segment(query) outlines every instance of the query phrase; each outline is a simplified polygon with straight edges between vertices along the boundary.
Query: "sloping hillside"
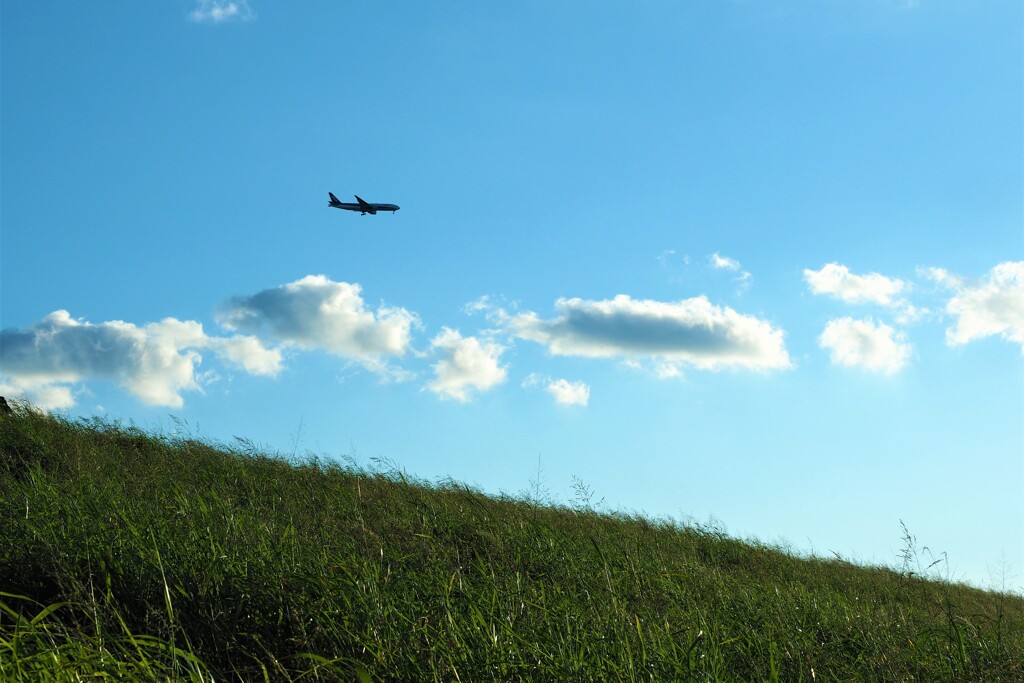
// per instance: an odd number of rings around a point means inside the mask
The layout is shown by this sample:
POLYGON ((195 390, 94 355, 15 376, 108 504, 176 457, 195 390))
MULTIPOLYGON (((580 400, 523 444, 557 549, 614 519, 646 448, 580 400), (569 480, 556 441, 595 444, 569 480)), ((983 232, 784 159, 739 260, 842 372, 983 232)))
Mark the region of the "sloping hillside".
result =
POLYGON ((98 671, 135 679, 254 680, 552 680, 1024 681, 1024 599, 833 560, 802 559, 707 530, 487 496, 454 482, 431 485, 316 460, 293 462, 261 453, 245 441, 229 447, 159 435, 101 421, 72 422, 19 407, 0 422, 0 678, 77 680, 98 671))

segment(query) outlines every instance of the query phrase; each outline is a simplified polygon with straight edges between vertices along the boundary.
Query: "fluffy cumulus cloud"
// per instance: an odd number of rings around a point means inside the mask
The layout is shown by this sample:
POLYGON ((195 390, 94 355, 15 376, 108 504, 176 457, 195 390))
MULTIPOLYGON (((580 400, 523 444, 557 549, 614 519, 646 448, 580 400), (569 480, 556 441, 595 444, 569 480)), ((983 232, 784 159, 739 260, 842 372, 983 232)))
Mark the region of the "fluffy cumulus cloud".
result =
POLYGON ((221 308, 217 317, 220 324, 227 328, 270 338, 278 342, 309 350, 320 349, 341 357, 360 362, 370 369, 381 369, 384 357, 403 356, 409 348, 411 328, 419 323, 416 315, 402 308, 382 306, 375 312, 367 309, 358 284, 333 281, 323 275, 310 275, 294 282, 246 296, 234 298, 221 308))
POLYGON ((546 389, 553 397, 558 404, 563 405, 574 405, 587 406, 589 401, 590 388, 586 383, 579 381, 571 382, 565 379, 557 379, 548 383, 546 389))
MULTIPOLYGON (((741 314, 727 307, 714 306, 703 296, 676 302, 665 302, 633 299, 625 294, 610 300, 593 301, 576 298, 557 300, 558 317, 544 321, 534 313, 518 314, 507 321, 508 331, 515 336, 543 344, 555 355, 613 358, 618 357, 631 362, 645 359, 676 370, 680 364, 706 369, 735 368, 768 369, 790 367, 790 360, 785 348, 782 331, 752 316, 741 314)), ((665 377, 678 373, 658 371, 665 377)))
POLYGON ((947 305, 946 312, 956 317, 956 326, 947 330, 947 342, 952 345, 961 345, 980 338, 998 335, 1009 341, 1020 344, 1024 353, 1024 262, 1004 262, 996 266, 982 282, 974 285, 966 285, 963 280, 938 269, 931 269, 933 278, 940 283, 957 291, 947 305))
POLYGON ((834 364, 853 367, 861 367, 873 372, 891 375, 900 371, 910 358, 912 347, 907 343, 903 334, 895 331, 892 327, 869 320, 855 320, 847 316, 829 322, 818 340, 820 346, 830 351, 831 360, 834 364))
POLYGON ((195 371, 202 360, 199 350, 209 349, 252 374, 275 375, 280 369, 281 357, 279 352, 263 347, 257 339, 245 337, 219 338, 206 336, 200 323, 171 318, 142 326, 120 321, 112 321, 96 324, 72 318, 68 311, 58 310, 31 327, 21 330, 10 329, 0 332, 0 382, 10 394, 26 395, 42 408, 64 408, 75 404, 70 385, 93 379, 114 381, 146 404, 179 407, 183 404, 182 391, 199 390, 195 371))
POLYGON ((56 410, 74 407, 76 400, 72 388, 68 385, 49 382, 39 378, 11 377, 0 374, 0 395, 26 399, 33 405, 44 410, 56 410))
POLYGON ((896 298, 907 286, 902 280, 887 277, 877 273, 872 273, 865 275, 854 275, 846 266, 836 263, 829 263, 817 271, 805 269, 804 274, 805 279, 813 293, 829 295, 851 304, 873 303, 885 306, 901 306, 905 303, 896 298))
POLYGON ((507 370, 499 364, 504 347, 496 343, 480 340, 474 337, 463 337, 458 331, 448 328, 444 328, 432 341, 431 346, 434 353, 442 357, 433 367, 435 379, 427 384, 427 389, 444 399, 451 399, 461 402, 469 401, 475 392, 484 392, 504 382, 507 376, 507 370))
POLYGON ((229 21, 248 21, 254 19, 255 15, 249 6, 247 0, 197 0, 197 4, 189 16, 190 20, 200 23, 208 23, 217 24, 229 21))
POLYGON ((231 337, 221 338, 211 337, 206 339, 205 345, 232 363, 242 368, 250 374, 272 376, 278 374, 282 365, 282 356, 280 351, 264 347, 260 340, 254 337, 241 335, 231 337))
POLYGON ((560 405, 573 405, 588 406, 591 387, 582 381, 571 381, 564 379, 555 379, 535 373, 530 373, 522 383, 523 387, 529 389, 541 387, 554 398, 555 402, 560 405))

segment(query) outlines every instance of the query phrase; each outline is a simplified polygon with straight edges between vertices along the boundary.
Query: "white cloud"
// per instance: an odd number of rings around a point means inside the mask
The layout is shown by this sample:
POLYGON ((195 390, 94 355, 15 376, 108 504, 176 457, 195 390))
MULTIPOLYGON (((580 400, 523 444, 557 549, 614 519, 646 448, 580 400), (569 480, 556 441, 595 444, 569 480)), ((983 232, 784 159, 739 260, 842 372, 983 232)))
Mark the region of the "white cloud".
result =
POLYGON ((680 284, 686 281, 689 276, 688 270, 691 264, 691 257, 687 254, 680 255, 675 249, 664 249, 655 259, 668 282, 675 284, 680 284))
POLYGON ((818 271, 804 269, 804 276, 813 294, 827 294, 851 304, 874 303, 886 306, 906 306, 905 302, 893 298, 907 286, 902 280, 891 278, 875 273, 861 276, 852 274, 846 266, 836 263, 828 263, 818 271))
POLYGON ((589 401, 590 387, 585 383, 580 381, 570 382, 565 379, 558 379, 548 383, 546 389, 554 398, 556 402, 561 405, 574 405, 587 406, 589 401))
POLYGON ((737 260, 727 257, 723 257, 717 252, 716 252, 709 256, 709 261, 712 266, 717 269, 723 269, 733 271, 738 271, 742 268, 740 264, 737 260))
POLYGON ((949 345, 961 345, 977 339, 995 335, 999 335, 1012 342, 1020 344, 1024 353, 1024 261, 1005 262, 994 267, 984 281, 974 286, 966 286, 962 279, 950 275, 941 269, 933 269, 933 280, 957 290, 957 294, 947 304, 946 311, 957 318, 956 327, 947 330, 946 337, 949 345))
POLYGON ((670 261, 674 260, 677 252, 673 249, 664 249, 656 258, 657 262, 663 267, 667 267, 670 261))
POLYGON ((654 372, 659 379, 670 379, 683 377, 683 373, 678 364, 664 361, 655 365, 653 369, 654 372))
POLYGON ((9 378, 5 381, 0 375, 0 395, 11 397, 27 398, 33 406, 45 410, 55 410, 73 407, 76 401, 70 387, 37 379, 9 378))
POLYGON ((310 275, 294 282, 229 301, 218 314, 218 322, 227 328, 270 337, 284 343, 306 349, 321 349, 335 355, 362 363, 365 367, 378 372, 388 372, 381 358, 404 355, 409 348, 411 327, 419 324, 416 315, 402 308, 381 306, 375 313, 366 309, 359 285, 333 281, 323 275, 310 275))
POLYGON ((555 355, 652 360, 662 365, 686 364, 705 369, 732 367, 759 369, 788 368, 791 364, 783 342, 783 332, 752 316, 741 314, 727 307, 714 306, 703 296, 672 303, 649 300, 636 300, 621 294, 612 300, 590 301, 577 298, 556 301, 559 317, 544 321, 534 313, 519 314, 508 320, 508 331, 515 336, 544 344, 555 355))
POLYGON ((464 314, 472 316, 478 313, 482 313, 486 314, 494 310, 495 308, 494 304, 492 303, 489 295, 482 295, 475 300, 464 305, 462 311, 464 314))
POLYGON ((215 24, 238 20, 247 21, 255 19, 255 15, 249 6, 247 0, 198 0, 195 9, 188 15, 191 20, 200 23, 210 23, 215 24))
POLYGON ((738 286, 738 292, 741 293, 749 289, 752 282, 752 273, 743 270, 739 261, 732 258, 723 256, 716 252, 709 256, 709 262, 712 267, 719 270, 727 270, 738 274, 734 279, 738 286))
POLYGON ((250 374, 274 376, 278 374, 282 367, 282 356, 279 350, 265 348, 256 337, 241 335, 227 338, 211 338, 207 339, 207 345, 216 351, 229 361, 241 367, 250 374))
POLYGON ((71 407, 75 403, 69 385, 95 379, 114 381, 148 405, 183 406, 182 392, 200 390, 196 370, 202 359, 198 349, 210 348, 254 374, 276 374, 280 367, 280 357, 277 351, 264 349, 256 340, 212 338, 205 334, 200 323, 169 318, 140 327, 123 321, 112 321, 96 324, 74 319, 67 311, 58 310, 26 330, 3 330, 0 334, 0 358, 4 383, 16 390, 10 393, 25 394, 44 408, 71 407), (260 358, 258 363, 251 362, 251 358, 260 358))
POLYGON ((499 365, 500 356, 506 350, 503 346, 490 342, 482 342, 474 337, 464 337, 457 331, 446 327, 432 340, 431 347, 443 356, 439 362, 433 365, 435 379, 427 385, 427 389, 444 399, 453 399, 463 403, 470 400, 474 391, 485 392, 506 380, 507 370, 499 365))
POLYGON ((531 388, 542 386, 555 400, 559 405, 576 405, 587 406, 589 401, 590 389, 589 385, 581 381, 571 382, 565 379, 555 379, 535 373, 530 373, 522 383, 522 388, 531 388))
POLYGON ((958 290, 964 286, 964 279, 951 273, 946 269, 935 267, 922 267, 918 269, 918 274, 948 289, 958 290))
POLYGON ((903 302, 902 306, 896 311, 895 322, 901 325, 908 325, 930 317, 934 314, 929 308, 925 307, 921 308, 913 306, 908 302, 903 302))
POLYGON ((912 349, 911 345, 907 343, 903 334, 884 324, 876 324, 871 320, 857 320, 847 317, 830 321, 818 340, 820 347, 829 350, 832 363, 839 365, 864 368, 871 371, 891 375, 901 370, 909 359, 912 349))

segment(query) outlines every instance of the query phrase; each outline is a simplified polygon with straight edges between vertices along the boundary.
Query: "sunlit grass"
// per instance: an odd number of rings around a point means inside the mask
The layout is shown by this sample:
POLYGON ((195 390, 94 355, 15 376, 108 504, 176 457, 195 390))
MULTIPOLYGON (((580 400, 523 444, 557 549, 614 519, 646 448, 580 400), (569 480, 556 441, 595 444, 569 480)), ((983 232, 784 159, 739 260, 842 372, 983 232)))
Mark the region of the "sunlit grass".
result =
POLYGON ((99 623, 89 625, 88 614, 74 614, 76 606, 68 603, 57 603, 44 607, 24 596, 0 593, 0 676, 5 680, 60 681, 77 681, 92 677, 111 677, 126 680, 162 680, 169 677, 184 681, 208 681, 212 676, 194 654, 151 636, 132 634, 122 620, 117 619, 120 631, 108 631, 99 623))
MULTIPOLYGON (((707 529, 533 501, 490 497, 452 481, 428 485, 394 470, 370 471, 328 460, 271 458, 245 440, 227 447, 97 421, 69 422, 19 406, 13 416, 0 416, 0 641, 0 680, 82 680, 97 672, 126 680, 552 680, 1017 681, 1024 679, 1024 600, 923 577, 912 572, 858 566, 833 559, 801 558, 707 529)), ((907 531, 906 560, 914 561, 913 539, 907 531)), ((592 492, 579 482, 585 504, 592 492)))

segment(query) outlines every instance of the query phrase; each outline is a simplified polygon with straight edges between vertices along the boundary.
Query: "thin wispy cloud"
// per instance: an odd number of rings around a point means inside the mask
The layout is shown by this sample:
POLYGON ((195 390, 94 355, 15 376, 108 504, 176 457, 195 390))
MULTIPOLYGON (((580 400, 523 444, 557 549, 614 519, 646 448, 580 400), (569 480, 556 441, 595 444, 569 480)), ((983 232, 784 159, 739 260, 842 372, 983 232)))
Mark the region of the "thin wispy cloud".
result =
POLYGON ((689 255, 685 254, 680 255, 675 249, 665 249, 654 258, 658 264, 659 270, 667 277, 667 281, 674 284, 682 284, 688 277, 688 271, 691 264, 691 259, 689 255))
POLYGON ((882 323, 875 323, 872 319, 858 320, 846 317, 829 321, 818 340, 819 344, 822 348, 830 351, 830 357, 833 364, 851 367, 859 367, 869 371, 893 376, 907 364, 913 349, 903 334, 882 323))
POLYGON ((412 327, 419 325, 418 316, 404 308, 381 306, 374 312, 366 307, 359 284, 333 281, 323 275, 310 275, 287 284, 264 290, 252 295, 235 297, 225 304, 217 314, 217 321, 227 329, 240 331, 270 339, 274 342, 310 350, 319 350, 360 363, 371 370, 388 374, 388 367, 381 362, 388 357, 401 357, 409 350, 412 327))
POLYGON ((732 258, 721 256, 717 251, 709 256, 709 261, 713 268, 734 271, 739 271, 741 267, 740 263, 736 260, 732 258))
POLYGON ((702 369, 741 368, 766 370, 791 367, 783 340, 783 332, 752 316, 741 314, 730 308, 714 306, 703 296, 676 302, 631 299, 628 295, 620 295, 611 300, 595 301, 579 299, 561 299, 556 302, 557 317, 546 320, 531 312, 514 316, 507 321, 509 333, 520 338, 544 344, 553 355, 644 360, 675 367, 686 365, 702 369))
POLYGON ((497 307, 491 302, 491 297, 487 295, 484 295, 479 297, 475 300, 464 305, 462 309, 463 313, 471 316, 480 313, 486 314, 495 309, 497 307))
POLYGON ((736 273, 736 275, 733 279, 737 284, 737 291, 741 293, 749 289, 752 283, 752 274, 744 270, 738 260, 728 257, 723 256, 716 251, 707 258, 712 268, 719 270, 724 270, 736 273))
POLYGON ((255 14, 250 7, 247 0, 197 0, 196 6, 188 16, 191 21, 199 23, 218 24, 233 21, 250 21, 255 19, 255 14))
POLYGON ((952 273, 946 269, 937 267, 922 267, 918 269, 918 275, 939 285, 943 288, 957 290, 962 289, 965 283, 963 278, 952 273))
POLYGON ((664 249, 655 259, 662 268, 671 268, 679 266, 689 266, 691 262, 690 256, 686 254, 679 255, 675 249, 664 249))
POLYGON ((431 341, 431 349, 441 359, 432 366, 435 377, 425 388, 443 399, 449 399, 464 403, 470 401, 476 394, 485 392, 504 382, 508 371, 500 365, 500 358, 505 349, 502 345, 473 337, 463 337, 458 331, 446 327, 431 341))
POLYGON ((96 379, 115 382, 146 404, 179 407, 183 405, 182 392, 201 390, 196 369, 202 361, 201 350, 208 349, 231 364, 251 374, 274 376, 281 370, 281 354, 251 337, 210 337, 199 322, 171 319, 140 326, 118 320, 95 324, 73 318, 67 311, 59 309, 28 329, 0 331, 0 383, 8 393, 29 395, 41 407, 49 409, 72 407, 75 401, 71 386, 96 379))

